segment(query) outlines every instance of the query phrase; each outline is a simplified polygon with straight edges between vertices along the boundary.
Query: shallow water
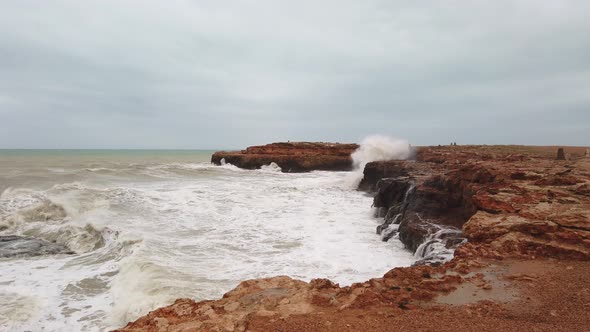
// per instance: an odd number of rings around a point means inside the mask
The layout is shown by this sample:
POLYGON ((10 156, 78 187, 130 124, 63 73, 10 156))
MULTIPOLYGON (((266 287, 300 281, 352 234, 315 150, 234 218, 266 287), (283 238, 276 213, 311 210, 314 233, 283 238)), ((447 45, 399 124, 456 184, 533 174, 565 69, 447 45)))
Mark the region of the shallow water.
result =
POLYGON ((353 189, 358 174, 350 172, 315 172, 303 174, 285 174, 272 167, 254 171, 241 170, 231 165, 211 166, 209 151, 10 151, 0 151, 0 235, 20 235, 66 245, 75 255, 48 255, 24 258, 0 258, 0 330, 73 330, 94 331, 117 327, 177 298, 187 297, 199 300, 219 297, 245 279, 284 275, 307 280, 321 276, 345 284, 380 276, 393 267, 410 265, 414 258, 399 241, 381 242, 375 234, 376 221, 371 210, 372 197, 353 189))

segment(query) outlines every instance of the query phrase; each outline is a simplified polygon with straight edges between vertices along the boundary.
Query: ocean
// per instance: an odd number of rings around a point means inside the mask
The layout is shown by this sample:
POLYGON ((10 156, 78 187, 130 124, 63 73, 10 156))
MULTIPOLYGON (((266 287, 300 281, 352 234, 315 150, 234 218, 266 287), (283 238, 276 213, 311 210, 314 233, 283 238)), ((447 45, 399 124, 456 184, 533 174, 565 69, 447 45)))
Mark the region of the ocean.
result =
POLYGON ((212 151, 164 150, 0 150, 0 238, 10 239, 10 235, 39 240, 60 249, 55 252, 40 252, 36 243, 31 242, 19 253, 9 246, 0 251, 0 331, 102 331, 122 326, 154 309, 172 303, 176 298, 215 299, 247 279, 285 275, 300 279, 327 278, 344 285, 381 276, 393 267, 411 265, 415 258, 399 241, 382 242, 374 231, 380 221, 374 217, 371 195, 355 190, 359 172, 315 172, 299 174, 282 173, 274 164, 254 171, 240 169, 231 165, 215 166, 209 162, 212 151))

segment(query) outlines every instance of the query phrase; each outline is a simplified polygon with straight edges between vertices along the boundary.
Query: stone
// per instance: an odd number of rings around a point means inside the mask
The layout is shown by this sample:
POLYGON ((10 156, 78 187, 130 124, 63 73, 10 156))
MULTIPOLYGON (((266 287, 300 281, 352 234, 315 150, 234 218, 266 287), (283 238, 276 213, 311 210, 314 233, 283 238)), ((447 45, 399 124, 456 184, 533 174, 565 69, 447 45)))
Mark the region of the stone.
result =
POLYGON ((359 190, 372 192, 377 190, 377 184, 381 179, 388 178, 395 178, 405 176, 412 170, 413 163, 401 160, 393 160, 395 161, 379 162, 370 162, 366 164, 363 173, 363 178, 358 187, 359 190))
POLYGON ((565 153, 563 148, 558 148, 557 155, 557 156, 556 160, 566 160, 565 153))
POLYGON ((10 235, 8 236, 0 236, 0 258, 29 257, 45 255, 64 254, 74 254, 70 249, 63 245, 49 242, 35 238, 10 235))

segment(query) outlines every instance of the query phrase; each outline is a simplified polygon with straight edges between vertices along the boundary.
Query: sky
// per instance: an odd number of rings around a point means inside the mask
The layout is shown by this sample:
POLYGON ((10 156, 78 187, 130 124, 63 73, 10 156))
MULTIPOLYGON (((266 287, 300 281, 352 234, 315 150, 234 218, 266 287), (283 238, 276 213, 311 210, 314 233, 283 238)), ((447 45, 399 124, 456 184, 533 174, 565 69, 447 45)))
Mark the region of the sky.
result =
POLYGON ((443 1, 249 0, 236 1, 74 0, 0 0, 0 148, 151 148, 203 149, 236 148, 279 141, 311 141, 360 142, 364 136, 379 134, 406 139, 417 145, 458 143, 471 144, 590 145, 590 0, 443 1))

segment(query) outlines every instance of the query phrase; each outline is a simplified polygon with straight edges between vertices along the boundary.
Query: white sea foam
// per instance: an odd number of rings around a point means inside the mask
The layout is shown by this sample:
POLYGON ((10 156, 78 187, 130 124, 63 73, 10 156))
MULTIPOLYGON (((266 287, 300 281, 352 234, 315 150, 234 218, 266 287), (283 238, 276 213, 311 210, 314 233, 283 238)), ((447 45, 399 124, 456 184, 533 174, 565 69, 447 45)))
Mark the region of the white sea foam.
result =
POLYGON ((373 135, 365 138, 361 143, 359 148, 351 155, 353 160, 354 168, 362 170, 368 162, 402 159, 407 159, 410 155, 410 146, 408 141, 381 135, 373 135))
POLYGON ((282 170, 280 166, 274 162, 271 162, 269 165, 265 165, 261 166, 260 171, 267 172, 281 172, 282 170))
POLYGON ((216 298, 246 279, 283 275, 307 280, 318 277, 328 277, 344 285, 380 276, 392 267, 410 265, 415 259, 398 241, 382 242, 373 234, 378 221, 371 217, 371 197, 350 189, 348 181, 349 173, 323 172, 288 174, 273 166, 257 171, 244 171, 232 165, 214 166, 208 163, 168 163, 144 165, 138 162, 134 167, 138 172, 120 171, 130 165, 108 166, 113 174, 84 171, 85 177, 49 185, 44 181, 39 187, 19 188, 14 185, 0 194, 0 224, 8 225, 0 235, 13 234, 27 235, 65 244, 77 254, 0 260, 0 309, 0 329, 61 331, 66 330, 93 331, 119 327, 157 307, 165 305, 180 297, 190 297, 198 300, 216 298))
POLYGON ((398 160, 403 160, 409 158, 411 153, 411 147, 407 140, 397 139, 388 136, 378 135, 372 135, 363 139, 358 149, 352 153, 353 165, 354 170, 347 180, 351 188, 356 188, 363 177, 363 171, 367 163, 375 161, 398 160))

